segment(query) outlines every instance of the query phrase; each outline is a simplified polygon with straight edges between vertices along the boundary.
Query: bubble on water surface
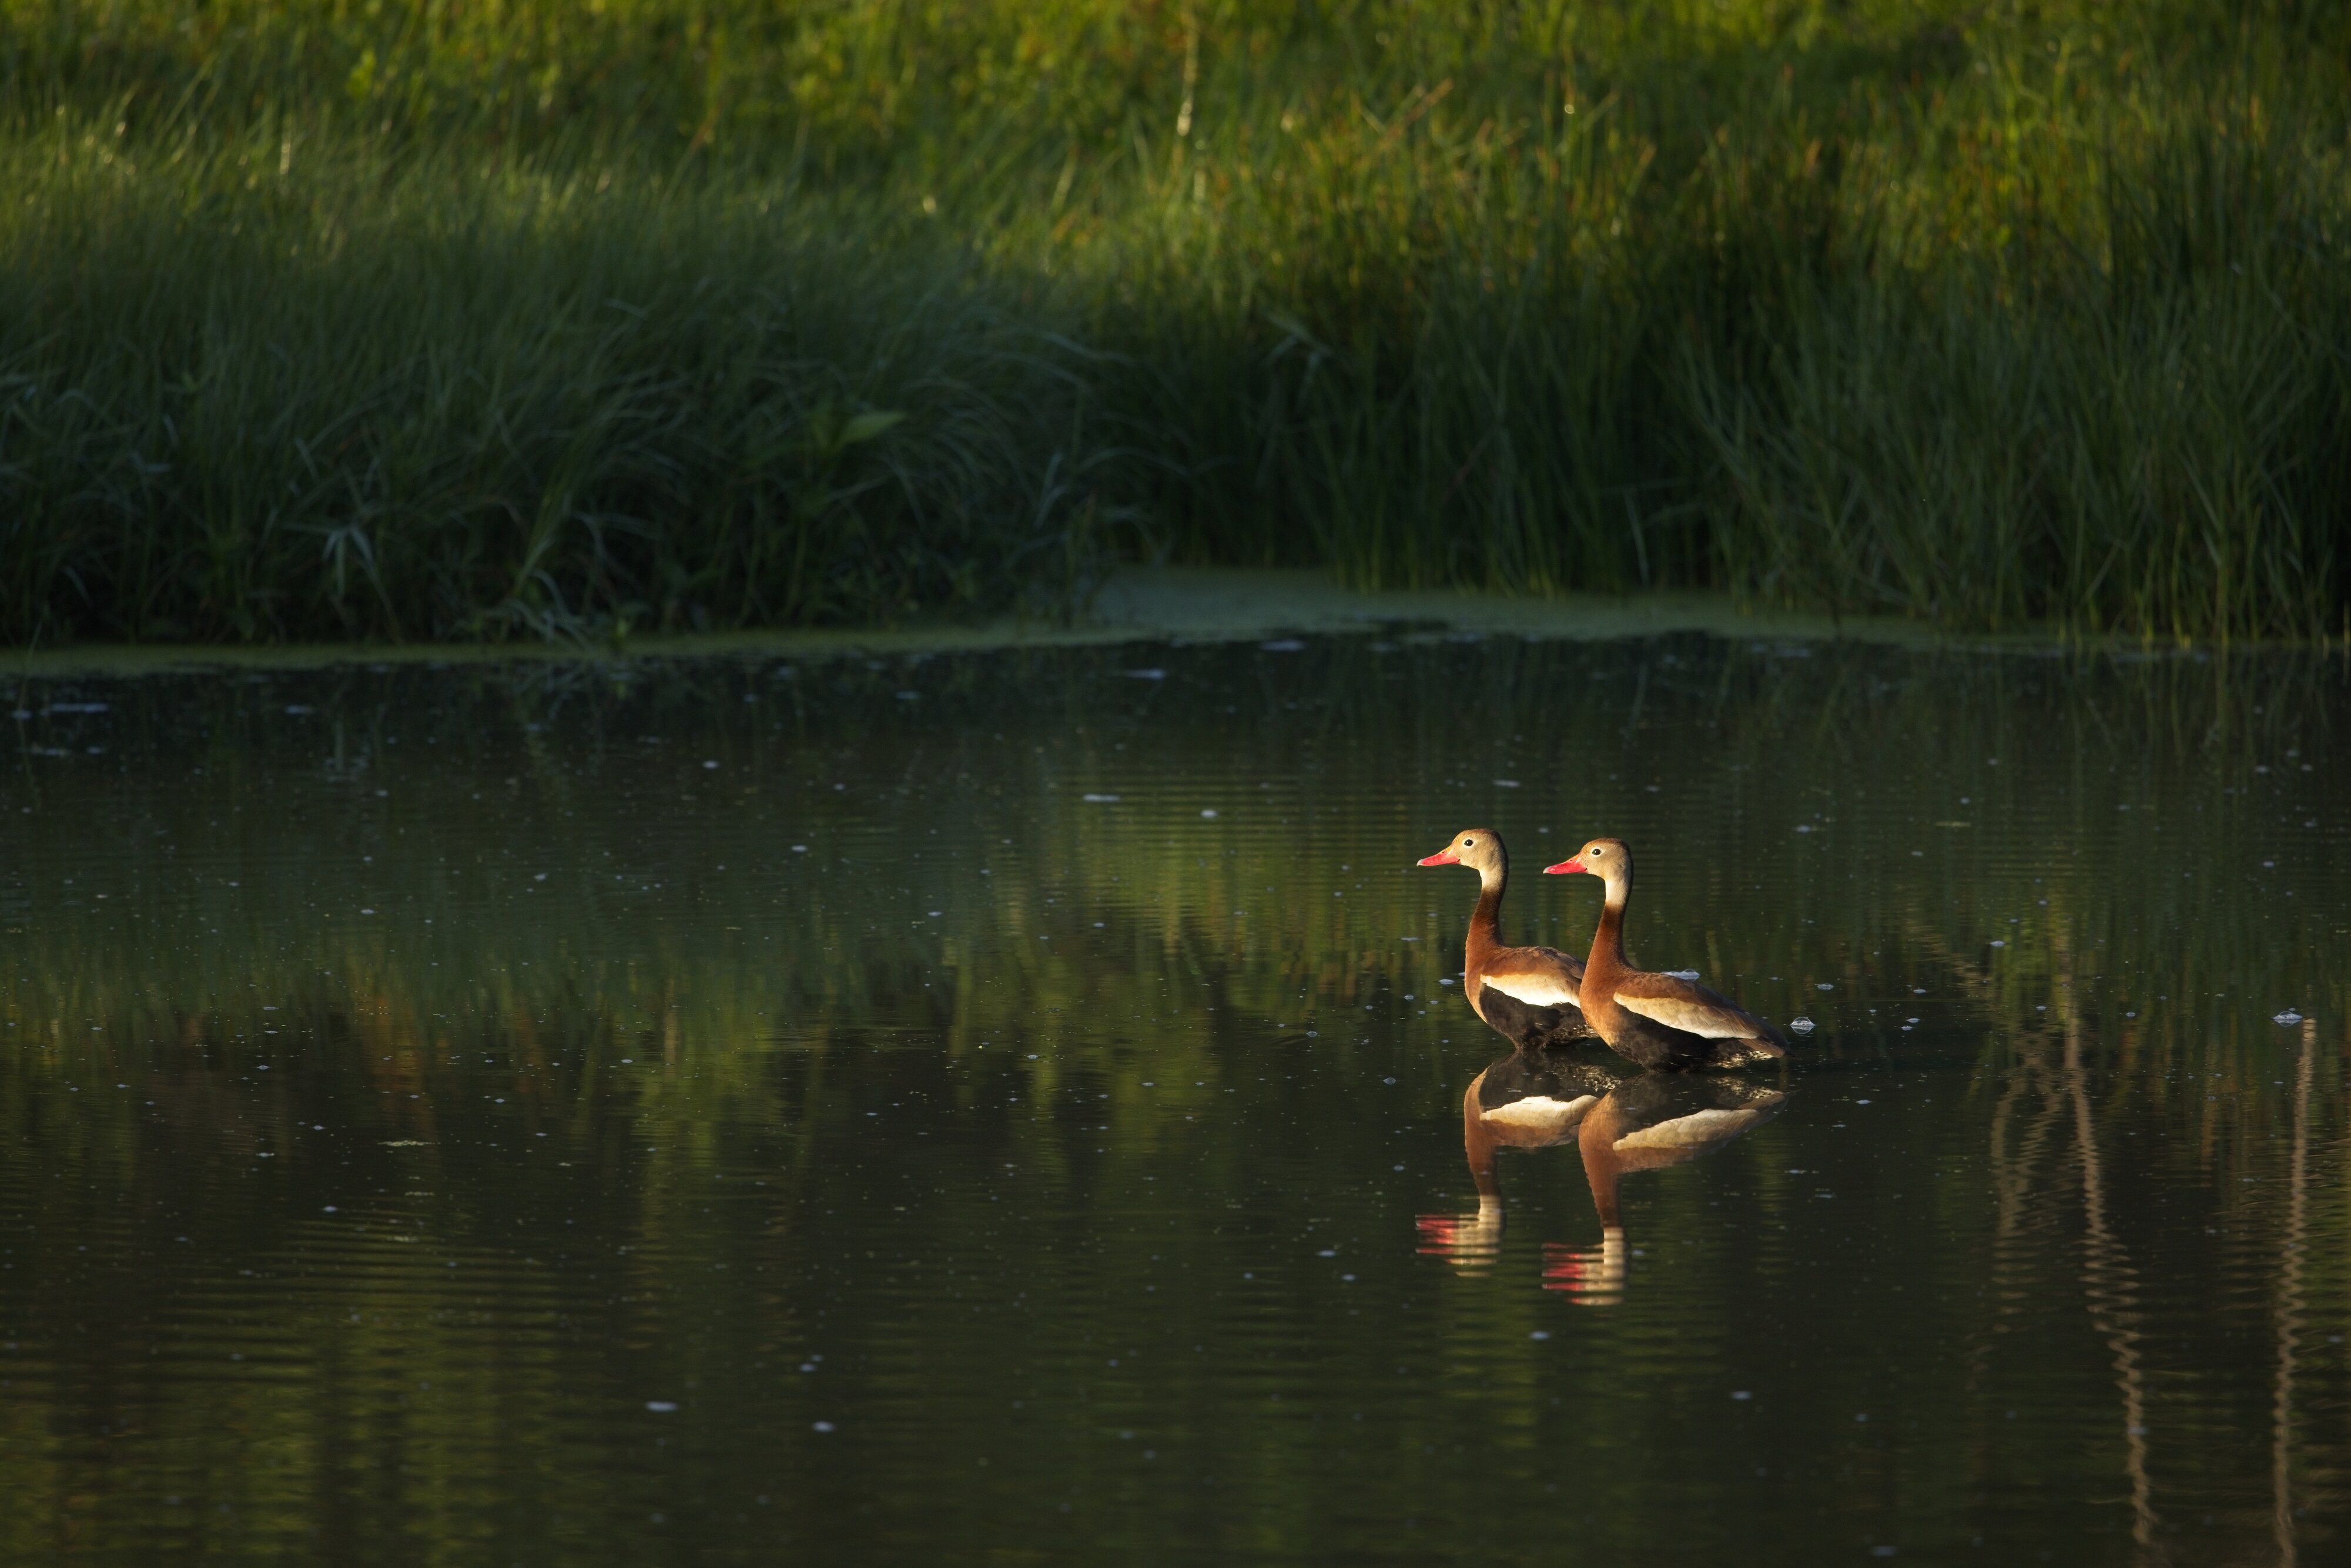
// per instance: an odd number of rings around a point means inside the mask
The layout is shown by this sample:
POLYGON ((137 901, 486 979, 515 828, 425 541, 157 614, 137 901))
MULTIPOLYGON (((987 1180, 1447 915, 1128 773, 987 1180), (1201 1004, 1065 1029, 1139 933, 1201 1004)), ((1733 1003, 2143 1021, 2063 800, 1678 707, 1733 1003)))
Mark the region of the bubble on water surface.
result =
POLYGON ((1800 1015, 1791 1019, 1789 1028, 1795 1032, 1808 1034, 1815 1029, 1815 1021, 1806 1016, 1800 1015))
POLYGON ((2282 1026, 2291 1026, 2303 1021, 2303 1015, 2292 1008, 2288 1008, 2273 1015, 2273 1021, 2282 1026))
POLYGON ((655 1413, 673 1413, 679 1407, 675 1402, 660 1400, 650 1400, 646 1402, 646 1410, 655 1413))

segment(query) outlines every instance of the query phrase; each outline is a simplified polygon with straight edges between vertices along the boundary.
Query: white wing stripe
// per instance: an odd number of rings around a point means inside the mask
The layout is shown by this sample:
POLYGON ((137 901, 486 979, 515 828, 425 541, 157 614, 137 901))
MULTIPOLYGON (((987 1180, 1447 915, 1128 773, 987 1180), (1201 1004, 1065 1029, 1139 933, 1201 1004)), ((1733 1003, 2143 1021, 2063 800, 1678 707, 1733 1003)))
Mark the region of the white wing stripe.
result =
POLYGON ((1719 1039, 1756 1038, 1755 1025, 1727 1009, 1683 998, 1631 997, 1619 993, 1615 999, 1620 1007, 1672 1028, 1706 1038, 1719 1039))
POLYGON ((1483 988, 1494 990, 1527 1005, 1544 1007, 1568 1006, 1581 1008, 1575 990, 1553 977, 1538 974, 1518 974, 1504 977, 1489 975, 1483 980, 1483 988))

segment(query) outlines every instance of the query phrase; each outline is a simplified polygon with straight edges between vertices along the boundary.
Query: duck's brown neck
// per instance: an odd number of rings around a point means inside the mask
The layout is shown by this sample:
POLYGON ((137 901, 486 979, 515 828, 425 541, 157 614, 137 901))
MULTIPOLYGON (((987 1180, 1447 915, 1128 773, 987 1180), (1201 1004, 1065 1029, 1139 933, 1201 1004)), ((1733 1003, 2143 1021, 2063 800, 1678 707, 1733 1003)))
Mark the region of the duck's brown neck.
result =
POLYGON ((1586 985, 1596 979, 1605 981, 1629 969, 1622 937, 1623 918, 1629 889, 1626 879, 1614 875, 1608 877, 1603 912, 1595 931, 1585 970, 1586 985))
POLYGON ((1470 920, 1466 945, 1466 969, 1478 971, 1495 951, 1503 946, 1499 926, 1499 912, 1507 882, 1507 862, 1495 868, 1481 872, 1480 895, 1470 920))

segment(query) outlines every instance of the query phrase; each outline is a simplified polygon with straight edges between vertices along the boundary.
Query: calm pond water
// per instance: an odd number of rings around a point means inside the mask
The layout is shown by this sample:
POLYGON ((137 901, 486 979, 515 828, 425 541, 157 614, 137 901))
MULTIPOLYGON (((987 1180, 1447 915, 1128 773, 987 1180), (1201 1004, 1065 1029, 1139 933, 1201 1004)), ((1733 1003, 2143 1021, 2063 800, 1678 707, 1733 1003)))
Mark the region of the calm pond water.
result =
POLYGON ((2340 1560, 2351 1437, 2351 1144, 2344 1068, 2351 952, 2345 663, 2324 655, 2064 657, 1685 639, 1584 645, 1389 635, 872 661, 378 669, 19 684, 0 810, 0 1559, 360 1563, 1588 1562, 2227 1563, 2340 1560), (1514 1064, 1451 987, 1475 879, 1412 862, 1479 823, 1517 847, 1510 934, 1583 948, 1598 889, 1531 873, 1603 831, 1641 853, 1627 937, 1636 961, 1692 970, 1770 1017, 1816 1019, 1788 1070, 1659 1083, 1591 1054, 1514 1064), (1583 1128, 1544 1127, 1542 1104, 1591 1094, 1583 1128))

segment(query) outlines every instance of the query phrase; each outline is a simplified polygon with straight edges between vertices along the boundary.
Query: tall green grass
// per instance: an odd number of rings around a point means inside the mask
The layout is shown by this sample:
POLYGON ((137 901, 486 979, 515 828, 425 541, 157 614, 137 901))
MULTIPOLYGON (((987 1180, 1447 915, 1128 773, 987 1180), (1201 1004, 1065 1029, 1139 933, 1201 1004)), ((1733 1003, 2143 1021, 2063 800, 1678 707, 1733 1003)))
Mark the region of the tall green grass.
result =
POLYGON ((934 248, 882 250, 758 188, 475 170, 306 145, 290 133, 277 141, 148 149, 91 135, 0 147, 0 182, 30 193, 7 223, 11 297, 0 326, 0 613, 20 641, 90 631, 140 638, 444 637, 831 621, 937 605, 1067 600, 1090 568, 1089 443, 1073 356, 1037 318, 934 248))
POLYGON ((0 214, 0 373, 14 379, 0 437, 0 612, 7 636, 444 636, 872 617, 954 605, 1069 607, 1113 554, 1322 565, 1360 584, 1465 584, 1513 592, 1714 584, 1759 601, 1993 628, 2039 622, 2157 637, 2314 636, 2351 624, 2351 27, 2330 7, 2171 0, 1985 8, 1924 0, 1326 5, 762 5, 661 0, 487 7, 25 4, 0 0, 0 160, 17 195, 0 214))

